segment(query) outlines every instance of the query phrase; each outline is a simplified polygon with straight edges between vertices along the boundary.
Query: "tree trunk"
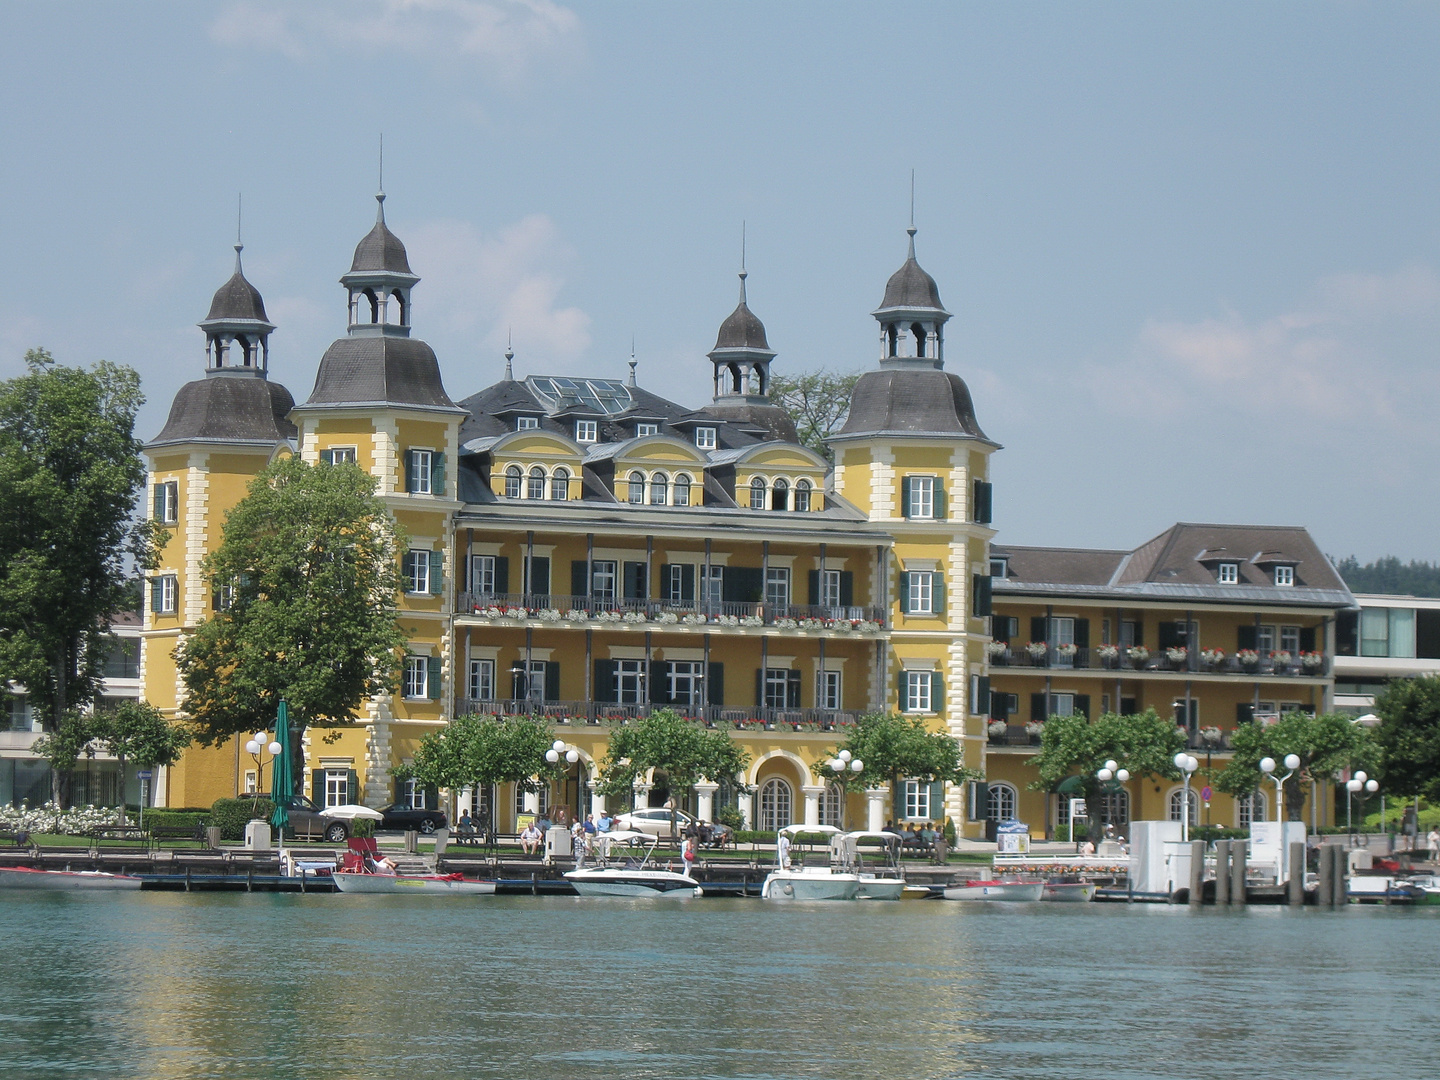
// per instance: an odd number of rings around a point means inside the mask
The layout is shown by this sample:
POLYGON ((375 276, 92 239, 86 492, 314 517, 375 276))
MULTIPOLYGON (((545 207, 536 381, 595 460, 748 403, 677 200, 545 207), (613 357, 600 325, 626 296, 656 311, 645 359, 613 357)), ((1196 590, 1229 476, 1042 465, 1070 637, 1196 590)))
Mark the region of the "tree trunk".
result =
MULTIPOLYGON (((1084 788, 1087 816, 1087 838, 1097 849, 1104 836, 1102 813, 1101 793, 1098 783, 1092 781, 1085 784, 1084 788)), ((1072 820, 1072 840, 1074 836, 1073 824, 1072 820)))
MULTIPOLYGON (((58 734, 68 707, 68 690, 67 669, 69 650, 65 645, 56 660, 54 666, 54 706, 51 720, 52 730, 58 734)), ((52 799, 62 809, 67 808, 70 802, 71 786, 69 774, 52 766, 52 799)))
MULTIPOLYGON (((117 756, 119 767, 119 778, 120 796, 118 812, 118 824, 122 826, 127 824, 126 811, 125 770, 126 763, 125 756, 122 754, 117 756)), ((143 794, 142 792, 141 811, 141 817, 143 821, 143 794)))
POLYGON ((1287 821, 1303 821, 1303 812, 1305 797, 1305 792, 1302 778, 1304 774, 1298 770, 1292 779, 1294 784, 1287 784, 1285 790, 1285 813, 1287 821))

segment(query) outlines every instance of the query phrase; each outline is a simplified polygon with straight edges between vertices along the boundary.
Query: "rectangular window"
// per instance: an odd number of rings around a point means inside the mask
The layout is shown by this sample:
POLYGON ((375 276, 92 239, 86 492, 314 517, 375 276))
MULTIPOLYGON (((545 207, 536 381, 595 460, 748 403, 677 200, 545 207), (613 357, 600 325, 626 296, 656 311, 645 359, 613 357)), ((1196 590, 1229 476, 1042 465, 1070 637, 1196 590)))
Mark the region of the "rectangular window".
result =
POLYGON ((617 563, 612 560, 596 560, 592 563, 591 598, 607 602, 614 602, 616 595, 617 563))
POLYGON ((233 607, 236 590, 234 583, 217 586, 212 595, 212 606, 215 611, 228 611, 233 607))
POLYGON ((712 427, 700 427, 695 429, 695 444, 697 448, 704 450, 714 450, 717 446, 716 429, 712 427))
POLYGON ((687 587, 692 578, 695 569, 688 564, 669 564, 665 569, 665 576, 662 586, 663 597, 667 601, 674 604, 679 604, 687 601, 686 592, 691 591, 687 587))
POLYGON ((431 552, 424 550, 410 550, 406 552, 404 572, 405 582, 405 591, 410 594, 428 594, 430 590, 430 566, 431 552))
POLYGON ((842 672, 827 670, 819 672, 817 695, 817 707, 824 709, 837 710, 842 709, 842 672))
POLYGON ((647 699, 647 677, 645 660, 621 660, 616 662, 617 699, 620 704, 644 704, 647 699))
POLYGON ((517 418, 516 423, 516 430, 518 431, 539 429, 539 419, 535 417, 528 417, 522 416, 517 418))
POLYGON ((33 727, 33 712, 27 697, 23 694, 13 696, 9 703, 9 729, 16 731, 30 731, 33 727))
POLYGON ((932 697, 933 673, 929 671, 905 671, 904 676, 904 696, 903 707, 905 712, 932 712, 932 697))
POLYGON ((1228 563, 1219 563, 1217 578, 1219 584, 1237 584, 1239 580, 1238 564, 1232 562, 1228 563))
POLYGON ((103 670, 104 677, 108 679, 135 679, 139 677, 139 640, 135 638, 121 638, 110 648, 103 670))
POLYGON ((332 465, 347 464, 355 464, 357 460, 357 447, 332 447, 320 451, 319 457, 322 464, 332 465))
POLYGON ((842 603, 842 572, 838 570, 827 570, 820 571, 820 602, 822 606, 831 607, 839 607, 842 603))
POLYGON ((469 661, 468 682, 468 697, 474 701, 495 701, 495 661, 490 659, 473 659, 469 661))
POLYGON ((428 450, 413 450, 408 450, 407 489, 411 494, 432 494, 432 476, 433 452, 428 450))
POLYGON ((531 660, 527 666, 523 660, 516 663, 512 668, 514 679, 513 689, 516 699, 530 701, 545 701, 546 665, 544 661, 531 660))
POLYGON ((1120 620, 1120 646, 1124 648, 1134 647, 1143 640, 1142 631, 1142 624, 1136 620, 1120 620))
POLYGON ((496 590, 496 561, 494 556, 471 556, 471 591, 478 594, 493 594, 496 590))
POLYGON ((406 656, 402 690, 404 698, 412 700, 426 700, 428 696, 428 656, 406 656))
POLYGON ((1050 698, 1050 710, 1049 715, 1056 716, 1070 716, 1075 714, 1075 695, 1071 693, 1051 693, 1050 698))
POLYGON ((1294 585, 1294 567, 1286 565, 1279 565, 1274 567, 1274 584, 1278 587, 1290 587, 1294 585))
POLYGON ((766 569, 765 588, 765 604, 777 608, 788 608, 791 602, 790 577, 790 569, 785 567, 771 567, 766 569))
POLYGON ((597 428, 597 421, 591 420, 581 420, 576 422, 575 431, 575 438, 577 443, 595 443, 598 437, 597 428))
POLYGON ((636 428, 636 437, 644 437, 656 435, 658 432, 658 425, 651 423, 637 423, 636 428))
POLYGON ((254 794, 258 791, 256 770, 245 770, 244 779, 244 794, 254 794))
POLYGON ((930 800, 931 787, 928 782, 907 779, 904 783, 904 815, 907 820, 932 820, 930 800))
POLYGON ((414 779, 410 779, 405 782, 404 795, 402 801, 412 809, 424 810, 428 808, 426 802, 426 791, 423 783, 414 779))
POLYGON ((905 517, 921 519, 933 519, 935 515, 935 478, 926 476, 912 476, 907 478, 909 494, 905 517))
POLYGON ((1281 626, 1280 633, 1281 650, 1290 652, 1293 657, 1298 660, 1298 655, 1300 651, 1300 626, 1281 626))
POLYGON ((154 497, 153 516, 156 521, 166 524, 175 524, 178 519, 178 481, 172 480, 155 484, 154 497))
POLYGON ((324 804, 326 808, 346 805, 349 800, 348 787, 349 771, 345 769, 327 769, 325 773, 324 790, 324 804))
POLYGON ((1403 609, 1393 608, 1388 610, 1388 656, 1395 658, 1414 658, 1416 654, 1415 609, 1403 609))
POLYGON ((1384 657, 1389 655, 1389 610, 1384 608, 1362 608, 1360 622, 1361 656, 1384 657))
POLYGON ((799 674, 786 669, 765 669, 763 690, 764 694, 764 703, 766 707, 781 709, 799 707, 798 694, 798 686, 795 681, 799 674))
POLYGON ((1257 649, 1262 657, 1266 656, 1277 648, 1276 626, 1270 625, 1262 625, 1257 628, 1257 649))
POLYGON ((699 707, 703 704, 704 682, 704 661, 676 661, 667 663, 668 690, 670 701, 676 704, 693 707, 699 707))
POLYGON ((723 598, 723 566, 711 564, 707 567, 702 565, 699 569, 700 575, 700 591, 702 600, 715 603, 721 602, 723 598))
POLYGON ((913 571, 907 573, 906 602, 906 614, 932 614, 934 610, 934 586, 936 574, 930 571, 913 571))
POLYGON ((159 614, 175 614, 177 610, 178 596, 178 579, 175 574, 158 576, 151 579, 151 603, 152 613, 159 614))
POLYGON ((1003 580, 1007 577, 1008 569, 1008 559, 1003 557, 992 557, 990 560, 990 577, 1003 580))

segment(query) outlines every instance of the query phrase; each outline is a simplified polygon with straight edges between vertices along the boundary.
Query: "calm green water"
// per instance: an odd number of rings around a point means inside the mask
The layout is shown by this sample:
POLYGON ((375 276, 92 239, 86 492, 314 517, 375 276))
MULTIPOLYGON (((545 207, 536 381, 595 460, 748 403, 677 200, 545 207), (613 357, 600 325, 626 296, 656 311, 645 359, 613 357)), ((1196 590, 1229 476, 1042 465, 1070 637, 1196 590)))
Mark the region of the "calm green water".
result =
POLYGON ((1229 912, 1146 906, 919 903, 771 905, 755 900, 705 900, 666 904, 556 898, 427 899, 423 897, 137 894, 101 896, 0 895, 5 947, 0 962, 0 1077, 301 1078, 499 1077, 518 1078, 844 1077, 889 1078, 980 1076, 1077 1080, 1124 1077, 1342 1078, 1434 1075, 1440 1068, 1434 1013, 1440 909, 1229 912))

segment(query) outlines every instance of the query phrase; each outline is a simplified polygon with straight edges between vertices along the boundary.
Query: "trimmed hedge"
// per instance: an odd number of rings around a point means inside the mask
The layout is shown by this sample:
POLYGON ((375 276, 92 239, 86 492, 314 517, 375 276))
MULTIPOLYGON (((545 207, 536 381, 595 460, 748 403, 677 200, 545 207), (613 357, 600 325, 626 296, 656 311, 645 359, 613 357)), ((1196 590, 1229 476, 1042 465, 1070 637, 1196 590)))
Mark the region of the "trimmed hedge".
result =
POLYGON ((268 820, 275 809, 273 802, 267 798, 252 798, 223 798, 215 801, 209 813, 208 824, 221 828, 223 840, 243 840, 246 826, 252 820, 268 820))
MULTIPOLYGON (((206 810, 155 808, 147 808, 144 813, 145 826, 164 827, 190 827, 207 824, 211 812, 206 810)), ((140 814, 136 811, 126 813, 132 822, 137 821, 140 814)))

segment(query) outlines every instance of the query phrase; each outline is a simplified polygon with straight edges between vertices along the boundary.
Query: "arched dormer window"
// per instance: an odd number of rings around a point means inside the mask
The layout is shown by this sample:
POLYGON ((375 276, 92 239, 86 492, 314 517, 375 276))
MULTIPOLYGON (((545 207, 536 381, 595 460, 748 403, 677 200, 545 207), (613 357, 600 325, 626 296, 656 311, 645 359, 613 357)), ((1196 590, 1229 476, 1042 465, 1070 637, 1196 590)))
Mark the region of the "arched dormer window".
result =
POLYGON ((774 482, 772 490, 771 509, 784 512, 788 507, 789 484, 784 478, 777 478, 774 482))
POLYGON ((812 486, 808 479, 800 479, 796 484, 794 495, 793 509, 798 512, 808 512, 811 508, 810 502, 812 486))
POLYGON ((517 465, 512 465, 507 468, 505 476, 505 494, 507 498, 519 499, 522 493, 523 470, 517 465))
POLYGON ((562 466, 556 468, 552 474, 551 481, 551 501, 568 501, 569 485, 570 474, 568 469, 562 466))
POLYGON ((651 505, 664 506, 668 501, 668 476, 664 473, 654 473, 650 481, 650 497, 649 501, 651 505))
POLYGON ((755 476, 750 483, 750 509, 766 509, 766 482, 763 477, 755 476))
POLYGON ((644 504, 644 494, 645 484, 643 474, 637 471, 629 473, 628 484, 628 502, 635 505, 644 504))
POLYGON ((674 506, 689 506, 692 478, 687 474, 681 473, 676 475, 674 480, 672 501, 674 506))
POLYGON ((546 483, 546 475, 543 468, 536 466, 529 471, 526 498, 534 500, 541 500, 545 499, 546 483))

